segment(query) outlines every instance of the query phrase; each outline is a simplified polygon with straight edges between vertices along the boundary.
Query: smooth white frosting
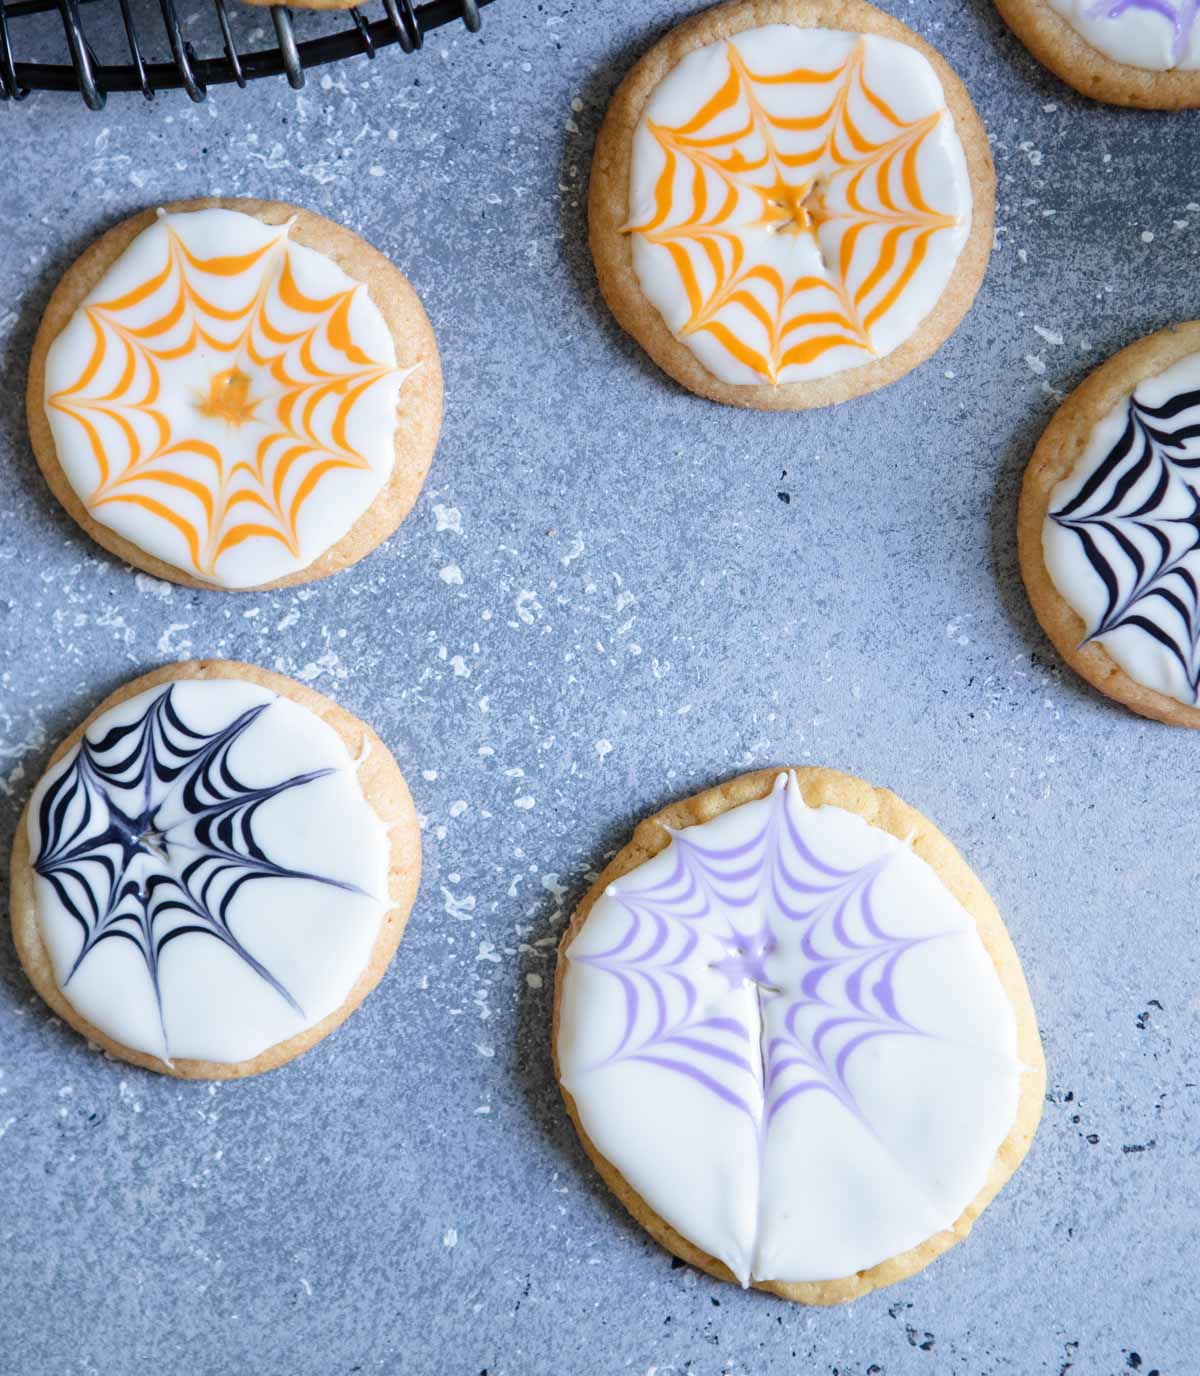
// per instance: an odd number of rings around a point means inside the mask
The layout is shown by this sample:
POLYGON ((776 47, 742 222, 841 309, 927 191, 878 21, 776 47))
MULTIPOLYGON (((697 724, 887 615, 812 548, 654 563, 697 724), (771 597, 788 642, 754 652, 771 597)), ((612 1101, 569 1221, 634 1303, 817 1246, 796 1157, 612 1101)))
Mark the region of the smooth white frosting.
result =
POLYGON ((609 887, 566 952, 557 1047, 561 1076, 590 1139, 657 1213, 693 1243, 725 1263, 740 1280, 817 1281, 845 1277, 913 1247, 954 1222, 986 1182, 993 1158, 1016 1118, 1020 1073, 1015 1016, 970 916, 924 861, 891 835, 836 807, 806 808, 794 776, 781 775, 772 794, 676 834, 665 850, 609 887), (733 933, 758 967, 756 979, 734 983, 727 966, 733 933))
POLYGON ((1194 707, 1197 701, 1195 682, 1200 669, 1193 615, 1181 614, 1176 598, 1189 609, 1197 600, 1186 579, 1200 585, 1200 543, 1194 521, 1200 496, 1200 472, 1185 465, 1200 460, 1200 434, 1170 444, 1171 433, 1200 427, 1200 354, 1192 354, 1154 377, 1148 378, 1092 427, 1072 471, 1051 493, 1041 538, 1046 568, 1058 592, 1083 620, 1087 638, 1095 638, 1127 673, 1142 685, 1194 707), (1158 408, 1193 393, 1197 400, 1170 419, 1145 418, 1143 425, 1133 419, 1139 407, 1158 408), (1074 514, 1087 522, 1074 528, 1057 517, 1091 484, 1095 489, 1074 514), (1116 591, 1117 615, 1111 614, 1108 584, 1086 550, 1080 531, 1086 536, 1116 591), (1094 476, 1107 461, 1110 471, 1095 485, 1094 476), (1179 571, 1169 577, 1153 576, 1161 567, 1179 571), (1140 621, 1155 626, 1160 636, 1151 635, 1140 621), (1143 570, 1128 556, 1135 549, 1143 570), (1154 595, 1153 588, 1161 588, 1168 596, 1154 595), (1157 437, 1151 444, 1145 427, 1157 437))
MULTIPOLYGON (((246 798, 313 770, 330 772, 265 798, 252 812, 251 835, 270 866, 334 881, 266 874, 250 860, 236 810, 227 814, 232 827, 204 843, 184 791, 196 769, 187 766, 174 782, 130 771, 128 788, 91 776, 80 788, 79 746, 46 773, 33 794, 27 834, 34 867, 37 919, 58 984, 77 1012, 119 1044, 155 1056, 237 1063, 309 1028, 340 1007, 369 961, 388 902, 389 844, 385 826, 363 796, 350 755, 338 734, 305 707, 246 681, 181 680, 171 685, 171 705, 189 730, 207 738, 227 730, 245 711, 264 706, 220 757, 236 785, 223 773, 217 794, 203 786, 203 797, 246 798), (187 908, 201 906, 221 919, 270 980, 209 931, 188 933, 163 944, 158 964, 159 1000, 142 944, 114 935, 97 941, 80 961, 86 936, 71 910, 104 912, 114 900, 103 861, 119 866, 120 848, 103 838, 116 807, 127 816, 153 815, 161 853, 140 852, 123 871, 131 884, 159 900, 191 895, 180 910, 159 909, 152 928, 157 939, 178 925, 211 926, 187 908), (62 834, 68 836, 72 862, 47 865, 44 857, 62 834), (188 879, 184 870, 216 847, 225 851, 188 879), (60 779, 64 785, 52 795, 47 838, 40 819, 43 800, 60 779)), ((103 714, 87 731, 94 748, 114 729, 140 721, 166 690, 156 687, 103 714)), ((136 936, 141 899, 126 900, 123 932, 136 936)), ((116 748, 101 755, 110 762, 123 752, 116 748)))
POLYGON ((1152 71, 1200 69, 1200 27, 1195 0, 1153 0, 1152 4, 1127 3, 1124 7, 1119 0, 1048 0, 1051 8, 1069 23, 1090 46, 1117 62, 1152 71))
POLYGON ((654 89, 633 137, 629 216, 634 266, 643 291, 672 331, 716 378, 737 385, 811 380, 882 357, 909 338, 943 293, 971 228, 972 195, 963 149, 937 75, 925 57, 907 44, 872 35, 770 24, 690 52, 654 89), (821 202, 832 218, 800 232, 778 232, 779 220, 756 190, 779 182, 798 189, 815 180, 821 202), (884 163, 887 147, 911 149, 915 177, 929 213, 919 212, 904 186, 905 152, 884 163), (785 359, 789 348, 832 334, 850 338, 806 361, 785 359), (738 79, 737 99, 707 120, 697 115, 731 79, 738 79), (761 279, 761 271, 776 273, 787 291, 812 278, 823 284, 804 288, 781 305, 777 287, 761 279), (833 75, 830 80, 774 82, 756 80, 799 70, 833 75), (922 260, 891 303, 887 303, 920 239, 922 260), (691 300, 675 253, 686 256, 696 282, 691 300), (719 331, 727 330, 755 355, 740 359, 719 331), (829 312, 855 319, 853 330, 829 324, 829 312), (702 233, 662 236, 693 219, 702 233), (860 199, 856 230, 847 216, 850 194, 860 199), (815 121, 816 127, 786 128, 770 121, 815 121), (782 330, 777 341, 756 311, 773 319, 782 330), (723 175, 714 164, 737 158, 738 166, 723 175), (689 152, 678 149, 679 138, 703 141, 689 152), (734 299, 733 282, 756 306, 734 299), (673 175, 668 170, 668 142, 676 151, 673 175), (763 130, 768 131, 776 156, 768 156, 763 130), (811 155, 815 158, 789 167, 786 160, 811 155), (869 282, 879 264, 890 258, 881 275, 869 282), (924 133, 911 127, 932 120, 924 133))
POLYGON ((289 241, 290 223, 273 227, 239 211, 208 209, 159 216, 112 265, 51 345, 46 359, 46 412, 62 469, 89 513, 140 548, 195 577, 230 588, 255 586, 299 571, 337 543, 369 506, 392 472, 400 385, 411 370, 398 369, 393 336, 367 290, 322 253, 289 241), (204 410, 221 375, 235 368, 243 381, 247 417, 237 424, 204 410), (249 523, 274 533, 251 535, 216 555, 221 540, 232 528, 249 523), (280 297, 285 264, 293 283, 314 308, 280 297), (165 272, 171 270, 143 299, 128 299, 165 272), (169 508, 176 522, 128 497, 169 508), (179 522, 195 533, 195 549, 179 522), (274 482, 286 470, 277 499, 274 482), (347 402, 342 433, 337 418, 347 402))

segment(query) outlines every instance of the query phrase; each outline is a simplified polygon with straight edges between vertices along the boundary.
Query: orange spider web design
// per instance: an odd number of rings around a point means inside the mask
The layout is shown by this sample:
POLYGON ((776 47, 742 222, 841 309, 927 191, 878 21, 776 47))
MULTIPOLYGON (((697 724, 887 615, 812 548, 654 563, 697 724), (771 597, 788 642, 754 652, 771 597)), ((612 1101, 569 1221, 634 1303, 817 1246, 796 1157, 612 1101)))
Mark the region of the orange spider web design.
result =
POLYGON ((349 308, 361 284, 320 299, 308 296, 297 285, 287 249, 288 222, 267 242, 244 254, 199 258, 168 223, 166 263, 148 279, 117 297, 81 308, 91 329, 92 349, 75 383, 48 396, 46 405, 78 422, 96 466, 97 484, 84 500, 93 513, 110 504, 127 504, 169 524, 183 537, 195 573, 214 580, 221 556, 257 536, 283 545, 293 560, 301 560, 300 513, 327 474, 339 470, 371 471, 372 463, 350 443, 347 428, 356 404, 376 382, 405 371, 371 358, 352 339, 349 308), (167 411, 180 409, 163 374, 204 346, 217 361, 206 386, 194 390, 183 410, 226 423, 227 435, 252 422, 258 431, 254 444, 217 443, 173 422, 167 411), (228 279, 255 273, 245 305, 220 306, 203 279, 228 279), (120 372, 114 384, 100 380, 106 364, 111 378, 110 349, 119 350, 120 372), (114 457, 112 436, 120 435, 128 461, 114 457), (154 318, 144 320, 147 301, 154 318))
POLYGON ((906 122, 868 85, 864 71, 866 44, 861 38, 841 65, 829 71, 799 69, 768 75, 752 72, 736 46, 726 43, 728 74, 716 93, 686 122, 672 128, 649 120, 647 128, 664 155, 649 219, 624 228, 667 251, 686 295, 688 316, 678 334, 708 333, 737 361, 776 384, 783 368, 812 364, 831 350, 847 346, 876 357, 871 331, 896 306, 925 260, 934 235, 962 224, 962 217, 939 212, 926 201, 917 170, 921 148, 948 113, 942 109, 906 122), (763 234, 811 235, 829 275, 800 270, 790 275, 771 264, 747 262, 750 237, 763 234), (790 118, 769 112, 758 89, 797 85, 807 88, 819 108, 790 118), (890 126, 890 135, 875 142, 863 132, 852 107, 871 111, 890 126), (736 329, 738 310, 745 311, 766 335, 766 349, 757 347, 736 329), (840 230, 835 253, 827 253, 817 233, 827 224, 840 230), (732 120, 737 121, 732 133, 715 127, 732 120), (690 190, 677 195, 677 175, 690 190))

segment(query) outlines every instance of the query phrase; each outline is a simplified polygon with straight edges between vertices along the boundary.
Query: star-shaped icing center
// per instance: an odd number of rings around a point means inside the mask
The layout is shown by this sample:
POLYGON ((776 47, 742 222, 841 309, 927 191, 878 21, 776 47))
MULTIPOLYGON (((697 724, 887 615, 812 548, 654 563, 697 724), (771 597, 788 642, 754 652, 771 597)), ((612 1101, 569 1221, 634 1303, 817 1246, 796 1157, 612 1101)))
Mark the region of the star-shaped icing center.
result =
POLYGON ((197 408, 202 415, 222 420, 237 429, 247 421, 255 418, 254 413, 262 398, 250 398, 251 379, 235 365, 212 375, 208 397, 198 401, 197 408))

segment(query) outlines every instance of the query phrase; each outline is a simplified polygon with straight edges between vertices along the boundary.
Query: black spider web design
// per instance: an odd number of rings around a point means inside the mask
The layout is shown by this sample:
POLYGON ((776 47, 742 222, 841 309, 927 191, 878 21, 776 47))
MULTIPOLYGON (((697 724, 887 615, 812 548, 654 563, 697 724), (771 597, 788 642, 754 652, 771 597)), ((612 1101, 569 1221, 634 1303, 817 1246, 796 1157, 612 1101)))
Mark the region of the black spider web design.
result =
POLYGON ((1104 585, 1107 605, 1096 627, 1085 637, 1084 644, 1124 627, 1135 627, 1165 648, 1182 669, 1194 701, 1200 701, 1200 472, 1200 389, 1178 393, 1156 408, 1130 397, 1124 432, 1075 496, 1049 518, 1078 537, 1083 554, 1104 585))
POLYGON ((166 1046, 160 977, 162 955, 169 943, 189 933, 212 937, 234 953, 302 1017, 304 1011, 279 980, 243 946, 229 925, 231 906, 241 889, 255 880, 278 878, 306 880, 354 893, 364 892, 353 884, 280 865, 268 856, 253 832, 256 814, 268 800, 336 772, 328 767, 291 776, 267 787, 251 788, 241 782, 229 764, 234 745, 273 702, 258 703, 212 734, 195 731, 183 720, 175 704, 173 684, 153 699, 140 717, 91 741, 85 734, 69 766, 46 791, 38 806, 40 845, 33 869, 49 883, 82 934, 82 945, 63 983, 64 988, 90 954, 105 940, 127 940, 139 948, 152 984, 166 1046))

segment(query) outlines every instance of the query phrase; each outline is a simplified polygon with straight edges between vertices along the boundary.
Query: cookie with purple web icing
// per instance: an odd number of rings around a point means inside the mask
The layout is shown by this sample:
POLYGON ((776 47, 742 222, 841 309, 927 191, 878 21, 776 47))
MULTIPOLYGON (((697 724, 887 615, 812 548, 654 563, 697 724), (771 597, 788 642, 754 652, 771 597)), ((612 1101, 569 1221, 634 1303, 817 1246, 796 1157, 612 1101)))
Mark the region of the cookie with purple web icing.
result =
POLYGON ((1174 109, 1200 107, 1200 0, 995 0, 998 11, 1031 54, 1075 90, 1100 101, 1139 108, 1174 109))
POLYGON ((186 1078, 232 1078, 257 1073, 293 1059, 340 1024, 383 976, 400 939, 420 879, 419 831, 411 797, 393 758, 373 731, 327 698, 279 674, 232 662, 194 661, 165 667, 127 684, 107 699, 55 752, 18 825, 12 864, 12 924, 18 955, 34 986, 55 1012, 100 1047, 134 1064, 186 1078))
POLYGON ((912 1274, 962 1238, 1024 1157, 1040 1117, 1045 1075, 1036 1022, 1019 962, 995 906, 959 854, 927 820, 892 794, 830 769, 759 770, 687 799, 643 822, 579 905, 559 949, 553 1031, 555 1064, 569 1115, 605 1183, 662 1246, 713 1275, 813 1305, 843 1302, 912 1274))
POLYGON ((1022 574, 1034 611, 1058 651, 1076 671, 1105 694, 1142 715, 1173 724, 1200 727, 1200 321, 1168 327, 1124 349, 1091 374, 1062 404, 1037 444, 1024 476, 1018 520, 1018 541, 1022 574))

